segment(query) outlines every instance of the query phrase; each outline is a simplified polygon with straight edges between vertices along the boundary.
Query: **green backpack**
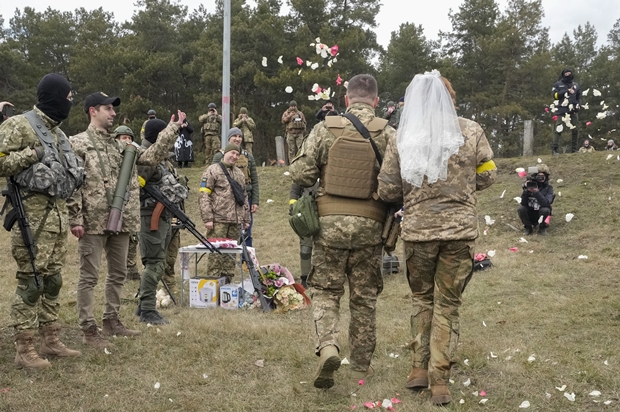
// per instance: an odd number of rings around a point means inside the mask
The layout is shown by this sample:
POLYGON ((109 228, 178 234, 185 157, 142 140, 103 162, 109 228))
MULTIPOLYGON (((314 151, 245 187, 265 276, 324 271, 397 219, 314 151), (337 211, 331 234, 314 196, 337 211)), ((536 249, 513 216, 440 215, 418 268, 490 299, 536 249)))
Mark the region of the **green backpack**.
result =
POLYGON ((319 220, 317 206, 314 196, 304 195, 293 204, 291 215, 289 218, 289 223, 296 234, 300 237, 310 237, 316 235, 320 230, 319 220))

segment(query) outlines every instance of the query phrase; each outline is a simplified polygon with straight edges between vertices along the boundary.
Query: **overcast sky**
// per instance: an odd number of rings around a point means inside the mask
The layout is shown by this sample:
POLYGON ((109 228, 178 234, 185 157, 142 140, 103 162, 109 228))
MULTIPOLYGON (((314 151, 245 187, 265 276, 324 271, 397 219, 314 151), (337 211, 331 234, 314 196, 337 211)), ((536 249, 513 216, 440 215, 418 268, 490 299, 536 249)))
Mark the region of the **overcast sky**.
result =
MULTIPOLYGON (((620 18, 620 0, 544 0, 545 15, 542 24, 550 28, 550 37, 552 42, 558 42, 566 31, 572 36, 572 30, 579 25, 583 25, 588 21, 596 27, 599 45, 606 42, 608 33, 616 20, 620 18)), ((449 31, 451 27, 448 15, 449 10, 457 11, 463 0, 436 0, 424 1, 402 0, 382 0, 383 5, 377 19, 378 24, 377 33, 379 43, 387 48, 391 32, 397 29, 400 24, 408 22, 422 25, 427 38, 436 40, 438 31, 449 31)), ((91 0, 86 3, 82 0, 58 0, 51 7, 62 10, 73 10, 80 7, 91 8, 102 7, 106 10, 113 11, 117 21, 124 21, 130 19, 133 13, 133 7, 127 7, 132 1, 122 0, 91 0)), ((0 1, 0 12, 6 23, 13 16, 17 3, 21 9, 26 6, 34 7, 38 11, 42 11, 50 5, 49 0, 21 0, 20 2, 0 1)), ((190 11, 196 8, 203 3, 211 13, 215 7, 215 0, 185 0, 181 2, 186 5, 190 11)), ((508 0, 497 0, 501 10, 505 10, 508 0)))

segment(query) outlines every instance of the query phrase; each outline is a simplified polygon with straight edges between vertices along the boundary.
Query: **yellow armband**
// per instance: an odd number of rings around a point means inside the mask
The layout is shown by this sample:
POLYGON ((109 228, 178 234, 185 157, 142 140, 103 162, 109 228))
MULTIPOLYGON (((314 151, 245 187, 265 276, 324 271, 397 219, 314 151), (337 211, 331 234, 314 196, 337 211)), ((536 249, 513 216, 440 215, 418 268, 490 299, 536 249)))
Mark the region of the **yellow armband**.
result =
POLYGON ((144 187, 146 185, 146 181, 145 180, 142 176, 138 175, 138 180, 140 187, 144 187))
POLYGON ((290 199, 289 201, 289 205, 291 205, 297 202, 297 199, 290 199))
POLYGON ((476 173, 479 174, 483 173, 487 171, 495 170, 496 166, 493 160, 490 160, 480 165, 476 168, 476 173))

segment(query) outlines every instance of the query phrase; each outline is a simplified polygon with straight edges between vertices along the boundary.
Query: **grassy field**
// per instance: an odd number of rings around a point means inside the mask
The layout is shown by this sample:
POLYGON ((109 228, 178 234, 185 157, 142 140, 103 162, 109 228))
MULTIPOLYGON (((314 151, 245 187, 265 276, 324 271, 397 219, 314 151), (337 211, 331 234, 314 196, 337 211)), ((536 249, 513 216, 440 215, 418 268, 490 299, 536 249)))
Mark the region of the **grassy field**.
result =
MULTIPOLYGON (((481 231, 485 228, 483 216, 488 215, 496 221, 478 241, 477 252, 496 251, 493 269, 476 273, 467 289, 461 311, 461 339, 451 389, 455 401, 446 410, 469 410, 514 411, 527 399, 532 411, 575 411, 620 410, 619 344, 620 308, 618 228, 620 161, 615 157, 606 161, 607 153, 542 157, 550 167, 557 196, 549 236, 531 236, 521 244, 521 227, 516 212, 522 182, 513 169, 536 165, 537 158, 500 159, 499 182, 478 196, 481 231), (567 212, 576 215, 568 224, 563 217, 567 212), (480 405, 480 392, 485 390, 487 402, 480 405), (594 390, 602 392, 598 398, 588 395, 594 390), (575 393, 571 403, 563 393, 575 393), (564 392, 555 388, 567 385, 564 392)), ((163 311, 172 324, 157 328, 139 324, 133 313, 137 282, 127 283, 121 313, 127 326, 143 330, 143 335, 134 339, 117 338, 109 354, 82 345, 75 304, 78 273, 77 241, 69 238, 69 254, 64 274, 61 316, 63 341, 69 346, 84 352, 80 358, 52 360, 53 368, 37 372, 15 369, 8 304, 15 290, 14 267, 7 235, 0 237, 3 253, 0 281, 1 300, 6 303, 0 307, 0 411, 169 411, 343 411, 364 409, 362 403, 396 397, 403 402, 394 406, 396 411, 433 411, 429 392, 411 393, 403 387, 410 368, 409 355, 404 345, 409 341, 410 293, 402 273, 388 276, 378 304, 378 343, 373 362, 377 377, 363 386, 353 387, 346 382, 350 372, 345 365, 338 371, 336 386, 327 392, 315 390, 311 382, 316 363, 312 310, 281 314, 213 309, 172 308, 163 311), (254 364, 263 359, 263 368, 254 364)), ((261 264, 280 262, 299 276, 298 241, 287 222, 289 179, 284 168, 260 168, 261 204, 255 218, 254 241, 261 264)), ((197 187, 202 169, 187 169, 192 189, 187 209, 201 228, 197 208, 197 187)), ((342 356, 349 356, 346 329, 349 315, 346 299, 342 306, 342 356)), ((97 289, 96 318, 100 318, 103 308, 102 284, 97 289)), ((185 232, 182 239, 184 245, 197 243, 185 232)))

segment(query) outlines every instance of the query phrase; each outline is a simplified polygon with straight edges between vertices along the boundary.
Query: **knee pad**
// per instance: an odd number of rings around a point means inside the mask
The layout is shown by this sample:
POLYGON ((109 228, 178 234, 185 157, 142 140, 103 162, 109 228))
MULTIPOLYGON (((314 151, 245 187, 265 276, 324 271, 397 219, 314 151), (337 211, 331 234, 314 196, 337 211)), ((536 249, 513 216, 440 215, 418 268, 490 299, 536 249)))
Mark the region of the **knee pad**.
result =
POLYGON ((18 285, 16 289, 16 294, 21 297, 24 303, 30 306, 35 306, 39 299, 43 291, 42 288, 37 288, 35 282, 34 277, 31 277, 27 279, 18 279, 18 285))
POLYGON ((313 247, 311 246, 300 245, 300 256, 302 260, 304 260, 311 259, 313 247))
POLYGON ((57 299, 62 285, 62 277, 60 273, 54 275, 48 276, 44 279, 44 284, 43 293, 45 298, 52 300, 57 299))

